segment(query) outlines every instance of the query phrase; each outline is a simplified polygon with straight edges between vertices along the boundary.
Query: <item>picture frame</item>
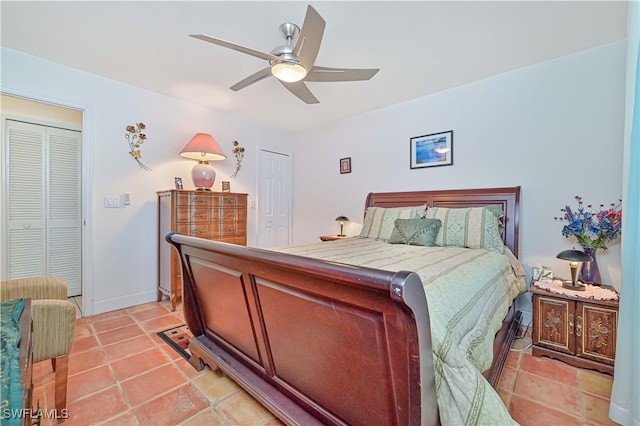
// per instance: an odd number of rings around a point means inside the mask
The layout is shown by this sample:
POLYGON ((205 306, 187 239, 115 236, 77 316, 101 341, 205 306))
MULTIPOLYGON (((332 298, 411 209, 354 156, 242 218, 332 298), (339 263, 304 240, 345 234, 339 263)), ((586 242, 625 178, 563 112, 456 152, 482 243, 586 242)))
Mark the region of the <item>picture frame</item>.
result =
POLYGON ((351 157, 347 157, 345 158, 341 158, 340 161, 340 174, 352 173, 351 172, 351 157))
POLYGON ((183 190, 183 185, 182 178, 180 177, 176 177, 174 178, 175 182, 175 188, 178 190, 183 190))
POLYGON ((544 266, 536 265, 533 269, 533 280, 538 281, 552 281, 554 277, 552 269, 548 266, 544 266))
POLYGON ((230 181, 222 181, 222 192, 230 192, 230 181))
POLYGON ((416 169, 430 167, 453 165, 453 130, 419 136, 410 138, 410 169, 416 169))

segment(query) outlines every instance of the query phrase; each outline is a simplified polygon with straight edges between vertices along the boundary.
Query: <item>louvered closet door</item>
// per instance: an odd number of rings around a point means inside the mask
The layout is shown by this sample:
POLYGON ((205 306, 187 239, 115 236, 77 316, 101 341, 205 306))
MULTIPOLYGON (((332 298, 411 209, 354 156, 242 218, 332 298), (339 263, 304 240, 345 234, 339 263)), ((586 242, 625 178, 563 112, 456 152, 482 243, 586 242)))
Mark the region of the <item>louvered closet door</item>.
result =
POLYGON ((80 132, 48 127, 47 134, 49 153, 48 191, 49 195, 47 228, 48 234, 48 275, 60 278, 66 281, 70 297, 81 294, 81 178, 80 173, 81 169, 80 132))
POLYGON ((9 166, 8 192, 9 196, 8 211, 8 279, 46 275, 45 186, 45 152, 46 128, 19 122, 7 121, 7 135, 9 166))
POLYGON ((8 249, 9 279, 33 276, 50 276, 65 279, 69 287, 69 296, 81 294, 81 141, 81 132, 11 121, 7 121, 9 152, 9 234, 8 249))

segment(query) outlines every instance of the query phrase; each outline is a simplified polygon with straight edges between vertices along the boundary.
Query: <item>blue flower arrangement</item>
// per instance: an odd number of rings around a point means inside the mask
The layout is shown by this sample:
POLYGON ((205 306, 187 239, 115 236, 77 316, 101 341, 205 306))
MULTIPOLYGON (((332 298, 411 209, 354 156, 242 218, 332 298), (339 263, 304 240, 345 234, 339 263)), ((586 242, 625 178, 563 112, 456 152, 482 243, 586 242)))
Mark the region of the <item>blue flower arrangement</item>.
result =
POLYGON ((562 228, 562 235, 566 237, 575 236, 579 244, 584 248, 598 248, 607 249, 607 243, 618 238, 621 234, 622 216, 621 205, 612 203, 609 208, 605 209, 603 204, 601 204, 599 210, 595 210, 589 203, 585 208, 581 196, 574 196, 578 203, 577 211, 573 211, 568 205, 560 211, 564 212, 564 216, 554 218, 557 220, 563 220, 569 223, 562 228))

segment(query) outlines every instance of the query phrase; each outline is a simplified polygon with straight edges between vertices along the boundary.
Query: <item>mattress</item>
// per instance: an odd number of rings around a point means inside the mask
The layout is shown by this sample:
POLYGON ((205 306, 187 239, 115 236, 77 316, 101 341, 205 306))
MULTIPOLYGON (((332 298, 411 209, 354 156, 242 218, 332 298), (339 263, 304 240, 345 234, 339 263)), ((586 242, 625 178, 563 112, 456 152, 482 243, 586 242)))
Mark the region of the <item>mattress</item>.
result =
POLYGON ((363 266, 396 272, 402 270, 417 272, 422 281, 428 304, 430 317, 436 386, 441 422, 446 425, 463 424, 509 424, 513 421, 498 394, 481 374, 491 366, 493 354, 493 340, 515 297, 526 289, 523 275, 515 257, 489 250, 452 247, 429 247, 394 244, 368 238, 348 238, 335 241, 277 249, 282 252, 359 266, 363 266))

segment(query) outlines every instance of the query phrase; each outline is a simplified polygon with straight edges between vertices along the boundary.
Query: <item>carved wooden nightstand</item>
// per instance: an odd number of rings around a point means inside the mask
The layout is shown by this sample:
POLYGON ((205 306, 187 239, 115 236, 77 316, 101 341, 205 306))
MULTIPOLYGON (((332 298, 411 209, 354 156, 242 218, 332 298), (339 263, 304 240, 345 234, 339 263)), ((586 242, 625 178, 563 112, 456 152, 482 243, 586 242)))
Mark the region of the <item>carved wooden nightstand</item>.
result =
POLYGON ((549 356, 578 367, 594 369, 604 373, 613 374, 615 358, 617 322, 618 318, 618 294, 611 286, 601 286, 613 295, 612 300, 600 300, 579 292, 563 289, 560 281, 543 284, 533 280, 529 291, 533 294, 533 347, 532 352, 534 356, 549 356))

